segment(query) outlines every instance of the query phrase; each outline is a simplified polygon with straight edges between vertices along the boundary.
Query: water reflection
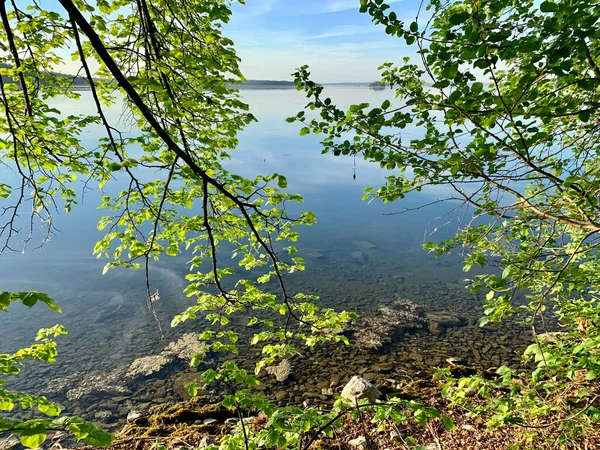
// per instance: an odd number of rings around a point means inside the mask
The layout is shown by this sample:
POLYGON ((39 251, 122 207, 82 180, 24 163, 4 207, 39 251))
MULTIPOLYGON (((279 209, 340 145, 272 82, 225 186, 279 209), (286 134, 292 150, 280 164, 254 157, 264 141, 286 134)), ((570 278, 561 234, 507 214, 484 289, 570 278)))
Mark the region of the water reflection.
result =
MULTIPOLYGON (((309 264, 306 271, 289 279, 291 289, 321 295, 324 305, 363 311, 375 311, 378 304, 391 302, 398 297, 409 298, 432 309, 455 310, 475 319, 480 312, 472 307, 478 302, 463 289, 459 256, 436 260, 421 250, 421 244, 438 225, 447 221, 442 215, 449 207, 440 206, 401 215, 384 215, 443 196, 443 192, 430 191, 395 204, 366 203, 360 200, 364 186, 379 186, 390 173, 361 160, 322 155, 318 136, 298 137, 299 124, 287 124, 284 119, 298 112, 307 101, 303 94, 293 90, 249 90, 242 93, 258 120, 241 134, 239 147, 226 165, 230 170, 246 176, 276 172, 287 175, 290 191, 298 192, 306 199, 301 208, 316 212, 317 226, 302 230, 298 248, 309 264)), ((129 363, 136 357, 159 352, 164 346, 152 317, 146 306, 145 289, 142 273, 117 269, 101 276, 103 262, 92 257, 92 247, 102 234, 94 228, 102 212, 96 209, 100 192, 87 192, 85 202, 69 214, 62 213, 54 219, 60 233, 41 250, 19 254, 4 254, 0 259, 0 283, 3 290, 36 290, 48 293, 58 301, 64 312, 62 317, 37 306, 33 312, 22 306, 12 307, 10 314, 0 314, 0 351, 12 350, 32 338, 38 328, 60 322, 69 328, 70 334, 60 340, 60 359, 52 371, 53 376, 65 375, 76 370, 109 370, 119 363, 129 363)), ((184 258, 166 259, 153 267, 151 276, 162 297, 156 309, 164 323, 169 323, 172 316, 186 308, 190 302, 183 294, 187 269, 184 258)), ((377 105, 390 95, 390 91, 374 91, 363 88, 335 86, 327 89, 328 94, 342 106, 367 101, 377 105)), ((200 321, 191 321, 176 329, 167 329, 167 339, 203 327, 200 321)), ((90 101, 75 105, 65 102, 59 106, 65 113, 71 108, 94 108, 90 101)), ((85 132, 90 146, 102 131, 98 127, 85 132)), ((455 223, 437 230, 436 240, 454 231, 455 223)), ((40 385, 32 375, 20 385, 34 389, 40 385)), ((469 345, 462 341, 458 348, 468 357, 474 358, 469 345)), ((428 363, 440 363, 448 350, 441 349, 428 363)), ((416 136, 417 130, 406 129, 403 133, 416 136)))

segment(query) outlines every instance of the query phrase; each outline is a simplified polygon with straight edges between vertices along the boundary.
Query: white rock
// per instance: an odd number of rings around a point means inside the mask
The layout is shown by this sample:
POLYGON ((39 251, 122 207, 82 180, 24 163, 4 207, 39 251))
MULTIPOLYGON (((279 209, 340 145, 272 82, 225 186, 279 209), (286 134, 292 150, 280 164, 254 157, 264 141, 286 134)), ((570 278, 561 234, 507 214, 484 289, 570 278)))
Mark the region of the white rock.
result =
POLYGON ((363 378, 358 376, 353 376, 343 389, 341 395, 343 397, 353 401, 365 398, 372 402, 381 397, 382 393, 378 390, 376 386, 363 378))
POLYGON ((141 417, 142 417, 142 413, 141 412, 136 410, 133 410, 129 412, 126 418, 127 422, 132 422, 141 417))
POLYGON ((393 443, 394 442, 402 441, 405 436, 406 438, 406 436, 403 432, 399 432, 395 430, 392 430, 390 433, 390 439, 393 443))
POLYGON ((467 424, 465 424, 461 426, 461 428, 467 431, 471 432, 475 432, 477 431, 475 427, 471 425, 467 424))
POLYGON ((201 422, 205 425, 210 425, 218 423, 219 421, 213 418, 208 418, 202 421, 204 422, 201 422))
POLYGON ((357 438, 349 441, 348 445, 354 448, 361 449, 365 449, 366 447, 366 438, 363 436, 361 436, 357 438))

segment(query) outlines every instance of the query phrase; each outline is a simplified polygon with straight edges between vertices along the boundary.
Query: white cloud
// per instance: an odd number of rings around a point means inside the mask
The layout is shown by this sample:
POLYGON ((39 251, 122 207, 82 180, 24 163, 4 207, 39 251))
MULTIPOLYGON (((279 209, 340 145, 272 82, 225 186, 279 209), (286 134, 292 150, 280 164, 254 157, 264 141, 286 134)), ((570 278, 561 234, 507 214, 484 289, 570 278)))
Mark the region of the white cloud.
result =
POLYGON ((343 26, 338 26, 325 33, 304 37, 307 39, 323 39, 327 38, 349 36, 366 34, 370 34, 380 32, 375 26, 371 25, 365 26, 361 26, 345 25, 343 26))

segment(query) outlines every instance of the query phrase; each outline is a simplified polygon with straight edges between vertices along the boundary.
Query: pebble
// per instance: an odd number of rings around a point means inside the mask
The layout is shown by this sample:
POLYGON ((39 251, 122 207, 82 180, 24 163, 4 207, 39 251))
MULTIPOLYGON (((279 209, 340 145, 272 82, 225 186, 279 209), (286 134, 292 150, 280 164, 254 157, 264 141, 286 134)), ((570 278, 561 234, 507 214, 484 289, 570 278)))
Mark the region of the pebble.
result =
POLYGON ((403 432, 399 432, 395 430, 392 430, 390 433, 390 440, 393 442, 397 442, 402 441, 402 439, 406 436, 403 432))
POLYGON ((95 413, 94 417, 99 420, 102 420, 110 418, 112 414, 111 412, 106 410, 102 410, 95 413))
POLYGON ((363 436, 358 436, 360 437, 348 441, 348 445, 351 447, 358 449, 365 449, 366 447, 366 438, 363 436))
POLYGON ((213 418, 208 418, 202 421, 204 422, 201 422, 205 425, 211 425, 219 423, 219 421, 213 418))
POLYGON ((142 412, 137 410, 131 410, 127 415, 126 419, 128 423, 132 422, 143 416, 142 412))

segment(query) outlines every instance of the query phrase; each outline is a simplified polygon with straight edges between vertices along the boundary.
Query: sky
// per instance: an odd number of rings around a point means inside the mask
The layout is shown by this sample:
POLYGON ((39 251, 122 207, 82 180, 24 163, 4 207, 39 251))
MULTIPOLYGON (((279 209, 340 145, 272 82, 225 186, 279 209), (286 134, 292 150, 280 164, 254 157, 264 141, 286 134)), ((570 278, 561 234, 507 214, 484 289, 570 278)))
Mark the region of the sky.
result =
MULTIPOLYGON (((342 82, 368 82, 380 79, 378 67, 386 61, 398 62, 415 51, 406 46, 402 40, 386 35, 383 27, 373 24, 369 15, 358 13, 360 0, 246 0, 245 6, 236 2, 232 7, 233 17, 223 33, 235 42, 235 48, 242 60, 241 68, 247 79, 257 79, 292 80, 291 74, 298 67, 308 63, 314 80, 321 83, 342 82)), ((401 20, 414 21, 419 4, 418 0, 386 0, 401 20)))
MULTIPOLYGON (((306 64, 310 66, 312 79, 320 83, 351 82, 369 82, 381 79, 377 68, 384 62, 400 62, 404 56, 414 55, 414 48, 409 49, 403 40, 386 35, 383 26, 373 24, 369 15, 359 13, 360 0, 245 0, 245 5, 233 0, 232 18, 224 28, 224 35, 234 41, 236 51, 242 59, 241 66, 244 76, 248 79, 293 80, 292 74, 296 68, 306 64)), ((396 12, 399 19, 409 23, 416 17, 420 0, 384 0, 396 12)), ((58 0, 38 0, 42 7, 65 14, 58 0)), ((65 68, 58 70, 74 74, 79 68, 76 63, 72 63, 65 49, 65 68)), ((31 0, 16 0, 25 3, 31 0)))

